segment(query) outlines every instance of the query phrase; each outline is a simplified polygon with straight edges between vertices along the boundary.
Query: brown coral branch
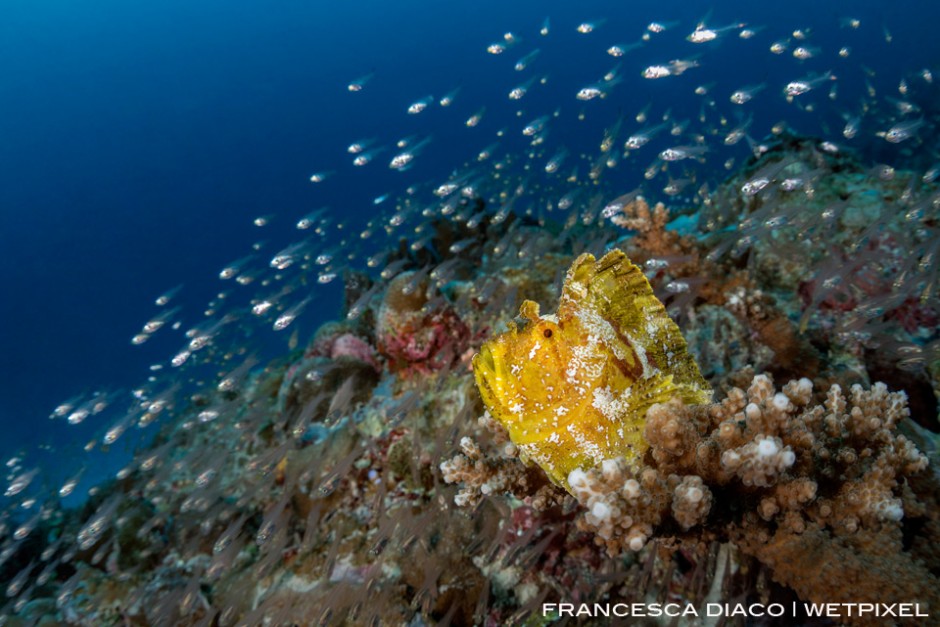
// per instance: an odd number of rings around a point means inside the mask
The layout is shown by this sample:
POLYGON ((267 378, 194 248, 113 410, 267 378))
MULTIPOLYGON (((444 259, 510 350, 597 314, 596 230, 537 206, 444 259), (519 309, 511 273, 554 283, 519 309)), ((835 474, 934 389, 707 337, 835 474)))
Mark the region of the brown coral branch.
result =
MULTIPOLYGON (((900 535, 886 543, 883 534, 871 534, 867 539, 876 550, 864 551, 835 541, 827 531, 814 524, 801 533, 782 528, 769 536, 755 533, 746 526, 733 535, 737 546, 771 568, 776 581, 790 587, 804 600, 816 603, 873 603, 921 602, 921 612, 935 612, 940 605, 937 580, 921 563, 911 560, 908 553, 901 550, 900 535)), ((842 616, 843 622, 858 625, 889 625, 887 618, 842 616)))
POLYGON ((675 231, 667 229, 670 216, 668 208, 660 202, 651 208, 648 203, 642 196, 638 196, 623 206, 620 213, 611 216, 611 222, 620 227, 636 231, 636 235, 630 240, 631 257, 639 261, 652 257, 667 257, 690 254, 694 247, 690 238, 683 238, 675 231))
POLYGON ((460 440, 461 453, 441 463, 440 468, 444 482, 452 484, 460 484, 461 488, 455 498, 457 506, 477 506, 487 495, 510 494, 525 500, 537 510, 543 510, 559 502, 565 493, 549 483, 545 475, 534 467, 523 463, 519 458, 518 451, 508 438, 502 427, 486 413, 480 418, 480 424, 491 432, 494 444, 499 445, 500 453, 493 455, 484 453, 477 442, 467 435, 460 440))

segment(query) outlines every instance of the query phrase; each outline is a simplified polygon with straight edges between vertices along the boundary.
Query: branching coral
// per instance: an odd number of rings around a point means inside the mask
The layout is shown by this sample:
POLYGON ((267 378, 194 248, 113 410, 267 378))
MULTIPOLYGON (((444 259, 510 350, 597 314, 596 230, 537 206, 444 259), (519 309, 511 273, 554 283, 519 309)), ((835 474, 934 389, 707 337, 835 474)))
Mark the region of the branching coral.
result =
POLYGON ((463 453, 441 464, 440 470, 445 481, 449 483, 460 483, 464 486, 455 498, 455 503, 460 506, 477 505, 484 495, 507 492, 524 484, 525 469, 524 465, 512 463, 511 458, 484 458, 478 445, 470 437, 464 437, 459 444, 463 453))
POLYGON ((754 504, 761 519, 799 531, 808 520, 839 533, 853 533, 862 527, 871 528, 897 523, 903 515, 899 479, 926 468, 927 460, 906 437, 895 432, 896 423, 908 414, 904 393, 889 393, 883 384, 876 384, 870 391, 854 385, 847 399, 838 384, 831 387, 823 405, 810 406, 812 383, 806 379, 791 382, 777 393, 768 377, 756 376, 747 392, 735 388, 722 403, 706 407, 687 407, 676 401, 656 406, 648 413, 645 434, 650 444, 650 466, 662 475, 695 475, 717 490, 731 490, 747 498, 742 502, 754 504), (788 516, 795 511, 800 517, 788 516))
POLYGON ((775 358, 774 363, 775 372, 795 373, 802 372, 804 376, 815 377, 821 368, 820 355, 807 339, 797 334, 796 330, 771 297, 758 289, 748 290, 742 286, 729 291, 725 303, 727 309, 732 313, 758 337, 761 343, 773 350, 775 358))
POLYGON ((641 196, 637 196, 628 202, 623 204, 619 211, 610 218, 611 222, 618 226, 635 231, 637 235, 631 240, 631 246, 644 251, 651 256, 666 256, 680 254, 687 252, 688 242, 683 242, 678 233, 666 228, 670 218, 669 211, 663 203, 659 202, 653 207, 641 196))
POLYGON ((559 501, 565 495, 562 491, 548 484, 545 475, 519 461, 518 449, 509 441, 505 431, 488 414, 484 414, 480 423, 494 435, 494 442, 500 449, 500 455, 484 455, 479 445, 472 438, 465 436, 460 441, 461 454, 441 463, 440 468, 444 482, 454 484, 461 484, 461 489, 454 499, 458 506, 477 506, 485 496, 507 493, 523 498, 537 510, 543 510, 559 501))
MULTIPOLYGON (((651 538, 682 540, 730 540, 774 570, 777 580, 794 588, 803 599, 828 602, 885 600, 884 589, 897 591, 896 599, 916 600, 940 607, 935 577, 905 551, 901 541, 903 516, 923 514, 905 479, 927 467, 927 458, 895 427, 909 414, 904 393, 891 393, 880 383, 867 390, 855 384, 846 394, 839 385, 831 385, 822 404, 813 404, 813 385, 807 378, 789 382, 779 392, 767 375, 757 375, 746 391, 734 387, 722 402, 706 406, 686 406, 679 399, 653 406, 647 414, 644 434, 650 448, 640 464, 620 459, 608 460, 589 470, 573 470, 567 479, 570 490, 584 508, 578 527, 592 532, 610 554, 641 549, 651 538), (823 579, 803 571, 815 562, 809 552, 840 561, 843 576, 823 579), (865 578, 864 589, 854 583, 865 578)), ((467 486, 482 491, 479 482, 467 486)))

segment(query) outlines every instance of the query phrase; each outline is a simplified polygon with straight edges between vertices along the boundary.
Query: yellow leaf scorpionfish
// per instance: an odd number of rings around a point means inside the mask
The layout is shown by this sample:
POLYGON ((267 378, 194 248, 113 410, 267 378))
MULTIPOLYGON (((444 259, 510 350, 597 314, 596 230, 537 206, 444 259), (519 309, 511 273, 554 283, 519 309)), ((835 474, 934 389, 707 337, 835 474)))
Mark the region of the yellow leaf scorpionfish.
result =
POLYGON ((678 327, 669 317, 641 270, 620 250, 613 250, 597 261, 591 253, 579 256, 567 273, 557 314, 541 316, 537 302, 523 301, 518 319, 510 322, 508 330, 485 343, 473 360, 473 369, 480 393, 489 413, 503 424, 524 460, 537 462, 554 482, 566 487, 570 471, 589 468, 607 459, 622 457, 632 461, 641 457, 647 448, 643 435, 646 411, 654 404, 678 398, 688 404, 709 403, 712 393, 688 350, 678 327))

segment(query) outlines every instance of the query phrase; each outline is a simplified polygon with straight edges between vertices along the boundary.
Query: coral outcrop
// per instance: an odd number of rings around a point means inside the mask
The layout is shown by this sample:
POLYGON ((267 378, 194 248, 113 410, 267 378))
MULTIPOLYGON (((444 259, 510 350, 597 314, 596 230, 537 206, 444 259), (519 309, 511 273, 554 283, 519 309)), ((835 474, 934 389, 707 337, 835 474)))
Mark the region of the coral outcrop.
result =
POLYGON ((439 297, 433 300, 428 297, 430 285, 427 271, 408 271, 400 274, 390 282, 377 314, 376 334, 379 350, 390 362, 391 368, 395 370, 412 370, 425 373, 453 366, 467 348, 470 334, 468 328, 453 309, 439 297))
MULTIPOLYGON (((927 467, 928 459, 896 428, 909 414, 904 393, 891 393, 880 383, 867 390, 856 384, 846 394, 837 383, 828 388, 823 403, 813 404, 813 385, 807 378, 789 382, 778 392, 767 375, 757 375, 746 391, 734 387, 723 401, 714 405, 688 406, 677 399, 653 406, 647 414, 644 435, 650 447, 640 466, 620 458, 607 460, 593 469, 571 471, 566 486, 584 509, 577 526, 596 535, 594 540, 614 556, 623 551, 639 551, 653 538, 675 542, 730 541, 771 568, 776 580, 793 588, 802 598, 820 602, 880 602, 887 590, 895 593, 888 598, 914 600, 940 608, 940 582, 904 547, 902 520, 922 517, 924 510, 909 487, 909 480, 927 467), (840 572, 805 576, 806 566, 818 559, 840 572)), ((473 491, 490 493, 521 472, 499 461, 483 462, 479 451, 465 439, 463 454, 445 466, 464 466, 461 474, 444 473, 445 480, 463 480, 462 502, 474 502, 473 491), (468 451, 473 450, 474 471, 467 469, 468 451)))

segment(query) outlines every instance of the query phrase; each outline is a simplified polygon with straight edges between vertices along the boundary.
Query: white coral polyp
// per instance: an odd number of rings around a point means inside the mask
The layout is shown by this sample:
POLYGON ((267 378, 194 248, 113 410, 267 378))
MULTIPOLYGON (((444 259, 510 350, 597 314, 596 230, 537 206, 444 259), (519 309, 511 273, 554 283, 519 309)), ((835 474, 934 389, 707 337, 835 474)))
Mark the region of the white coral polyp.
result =
POLYGON ((899 521, 903 518, 904 514, 903 506, 901 500, 897 498, 886 497, 880 501, 873 504, 872 510, 874 510, 875 516, 882 521, 899 521))
POLYGON ((795 463, 796 459, 795 453, 788 446, 784 447, 780 438, 763 435, 759 435, 751 442, 736 449, 726 451, 722 454, 721 462, 725 469, 734 473, 741 479, 744 484, 750 486, 767 487, 775 483, 778 475, 795 463))
POLYGON ((757 452, 760 458, 768 458, 777 454, 779 450, 779 447, 773 439, 768 437, 758 441, 757 452))
POLYGON ((606 521, 610 518, 612 511, 611 507, 602 501, 599 501, 594 503, 591 509, 591 514, 600 522, 606 521))
POLYGON ((574 469, 569 474, 568 479, 568 483, 572 491, 578 491, 588 489, 588 478, 586 472, 580 469, 574 469))
POLYGON ((772 399, 772 403, 775 409, 782 412, 787 411, 790 405, 790 400, 785 394, 781 393, 776 393, 772 399))
POLYGON ((616 460, 610 459, 603 461, 601 465, 602 476, 608 481, 615 481, 620 475, 620 469, 616 460))
POLYGON ((899 499, 895 499, 893 502, 882 507, 881 512, 881 516, 883 520, 900 521, 904 515, 903 507, 899 499))
POLYGON ((753 403, 749 403, 745 408, 745 416, 750 420, 756 420, 761 417, 761 413, 760 409, 757 404, 753 403))
POLYGON ((629 548, 634 551, 639 551, 645 546, 647 539, 645 535, 641 533, 635 533, 629 540, 629 548))
POLYGON ((639 483, 634 479, 630 479, 625 482, 621 491, 623 497, 630 500, 634 499, 639 495, 640 491, 640 487, 639 483))

